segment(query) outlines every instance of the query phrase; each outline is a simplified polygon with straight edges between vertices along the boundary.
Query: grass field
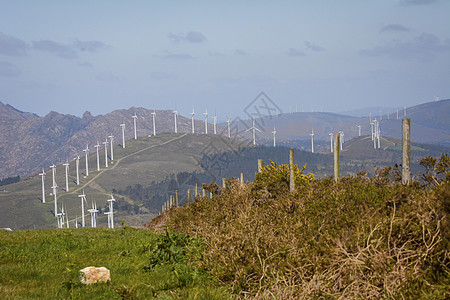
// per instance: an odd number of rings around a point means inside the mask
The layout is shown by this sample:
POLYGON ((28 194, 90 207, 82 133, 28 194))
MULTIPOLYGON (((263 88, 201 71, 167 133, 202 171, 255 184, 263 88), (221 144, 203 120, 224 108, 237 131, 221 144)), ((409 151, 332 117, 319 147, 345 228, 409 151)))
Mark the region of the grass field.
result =
POLYGON ((172 299, 212 299, 228 299, 226 289, 218 286, 215 280, 204 271, 190 264, 187 258, 198 254, 200 247, 197 241, 178 235, 155 234, 153 231, 127 227, 123 229, 110 230, 106 229, 65 229, 61 230, 51 229, 9 232, 0 229, 0 299, 172 299), (87 266, 106 267, 111 271, 111 284, 101 283, 87 286, 78 281, 79 271, 87 266), (172 258, 164 260, 164 255, 172 258))

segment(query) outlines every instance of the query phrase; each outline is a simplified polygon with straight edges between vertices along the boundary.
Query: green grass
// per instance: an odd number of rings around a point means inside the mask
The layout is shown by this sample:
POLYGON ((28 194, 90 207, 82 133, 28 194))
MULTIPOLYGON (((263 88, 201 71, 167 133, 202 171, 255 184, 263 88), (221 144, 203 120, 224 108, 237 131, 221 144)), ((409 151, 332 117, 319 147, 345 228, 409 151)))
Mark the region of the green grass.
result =
MULTIPOLYGON (((11 232, 0 230, 0 299, 166 299, 188 298, 197 299, 228 299, 226 290, 218 286, 211 276, 203 270, 197 268, 193 265, 194 257, 199 255, 201 249, 197 241, 184 236, 186 243, 175 245, 164 235, 156 234, 152 231, 125 227, 125 229, 110 230, 106 229, 70 229, 58 230, 54 229, 11 232), (111 273, 111 283, 94 284, 87 286, 80 283, 78 279, 80 269, 88 266, 107 267, 111 273), (170 261, 158 260, 158 253, 172 251, 173 248, 182 253, 181 258, 170 261)), ((169 237, 180 237, 174 234, 169 237)))

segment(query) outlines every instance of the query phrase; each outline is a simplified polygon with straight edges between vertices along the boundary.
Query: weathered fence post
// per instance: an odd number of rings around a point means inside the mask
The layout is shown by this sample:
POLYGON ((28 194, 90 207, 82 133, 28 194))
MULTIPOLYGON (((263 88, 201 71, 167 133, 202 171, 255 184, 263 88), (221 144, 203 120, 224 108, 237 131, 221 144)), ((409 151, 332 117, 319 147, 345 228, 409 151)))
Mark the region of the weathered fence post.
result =
POLYGON ((289 158, 290 162, 290 192, 293 193, 295 192, 295 182, 294 165, 294 150, 292 147, 290 150, 290 154, 289 158))
POLYGON ((264 168, 264 163, 263 159, 258 159, 258 173, 261 173, 263 168, 264 168))
POLYGON ((177 189, 176 191, 176 197, 175 195, 176 199, 176 207, 179 207, 179 194, 177 189))
POLYGON ((335 133, 334 136, 334 180, 337 181, 339 180, 339 160, 340 142, 340 133, 335 133))
POLYGON ((198 195, 198 183, 196 183, 195 188, 195 193, 194 194, 196 198, 198 195))
POLYGON ((203 186, 202 191, 202 197, 206 197, 206 190, 203 186))
POLYGON ((190 203, 191 201, 191 191, 189 188, 187 191, 187 202, 190 203))
POLYGON ((244 184, 244 174, 245 173, 241 172, 240 177, 240 183, 242 187, 244 184))
POLYGON ((225 190, 226 186, 226 178, 222 178, 222 188, 224 188, 225 190))
POLYGON ((407 119, 403 119, 402 122, 402 183, 406 185, 410 183, 411 178, 410 165, 410 149, 411 151, 410 142, 410 120, 409 118, 407 119))

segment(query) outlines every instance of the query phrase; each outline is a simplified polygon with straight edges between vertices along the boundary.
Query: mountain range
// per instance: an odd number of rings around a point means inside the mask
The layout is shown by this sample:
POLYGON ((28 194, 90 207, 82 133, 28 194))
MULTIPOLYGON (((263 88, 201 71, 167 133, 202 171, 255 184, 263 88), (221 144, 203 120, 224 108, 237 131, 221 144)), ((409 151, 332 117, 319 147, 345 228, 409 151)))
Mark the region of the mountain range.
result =
MULTIPOLYGON (((120 124, 125 123, 125 139, 130 139, 134 137, 132 115, 137 114, 137 133, 140 138, 153 134, 152 110, 133 107, 126 109, 116 110, 104 115, 94 116, 86 111, 81 118, 68 114, 61 114, 53 111, 42 117, 32 113, 19 111, 10 105, 0 102, 0 179, 19 175, 23 177, 37 172, 53 164, 60 164, 82 154, 87 145, 94 152, 93 144, 104 142, 109 134, 115 135, 114 144, 121 143, 122 135, 120 124)), ((262 132, 257 132, 257 144, 270 144, 272 140, 272 129, 276 127, 278 141, 287 146, 294 146, 303 140, 306 149, 310 135, 314 131, 315 143, 326 145, 330 132, 343 131, 347 140, 358 135, 357 125, 361 125, 361 135, 370 135, 370 122, 368 118, 321 112, 304 112, 302 113, 291 113, 255 119, 255 124, 262 132)), ((406 118, 411 118, 411 137, 414 142, 450 145, 450 100, 441 100, 407 108, 406 118)), ((401 137, 401 120, 394 114, 381 116, 380 124, 382 135, 397 138, 401 137)), ((156 110, 156 133, 174 132, 174 120, 172 110, 156 110)), ((251 142, 251 120, 242 120, 237 118, 232 121, 232 135, 242 141, 251 142)), ((178 115, 178 132, 191 132, 191 118, 178 115)), ((197 132, 204 133, 204 121, 196 119, 195 126, 197 132)), ((226 123, 218 124, 218 133, 227 135, 226 123)), ((213 124, 208 123, 208 132, 213 133, 213 124)), ((404 118, 402 110, 399 118, 404 118)))

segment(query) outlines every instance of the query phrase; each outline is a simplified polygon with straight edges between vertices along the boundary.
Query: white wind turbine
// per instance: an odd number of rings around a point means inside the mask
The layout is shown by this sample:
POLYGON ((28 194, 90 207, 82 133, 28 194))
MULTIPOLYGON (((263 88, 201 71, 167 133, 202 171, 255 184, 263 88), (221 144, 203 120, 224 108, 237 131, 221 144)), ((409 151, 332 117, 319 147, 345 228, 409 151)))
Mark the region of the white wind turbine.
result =
POLYGON ((135 112, 135 115, 132 116, 134 125, 134 139, 137 140, 137 124, 136 126, 137 116, 135 112))
POLYGON ((208 114, 207 109, 205 109, 205 113, 203 113, 205 116, 205 134, 208 134, 208 125, 207 118, 208 114))
POLYGON ((272 132, 273 136, 273 146, 276 147, 276 131, 277 133, 275 126, 274 127, 274 128, 272 132))
POLYGON ((52 186, 52 190, 54 197, 54 211, 56 217, 57 214, 57 191, 58 187, 59 186, 56 185, 52 186))
POLYGON ((107 214, 108 218, 108 228, 114 229, 113 209, 113 202, 116 202, 111 192, 111 199, 108 199, 107 201, 109 205, 109 211, 107 212, 104 213, 107 214))
POLYGON ((70 191, 69 190, 68 181, 69 163, 66 161, 67 162, 62 165, 65 167, 65 171, 66 187, 66 192, 70 191))
POLYGON ((311 137, 311 148, 312 146, 311 151, 313 154, 314 152, 314 137, 313 139, 314 135, 313 129, 312 128, 312 133, 308 135, 312 136, 311 137))
POLYGON ((214 134, 216 135, 217 134, 216 125, 217 117, 215 114, 213 117, 213 126, 214 134))
POLYGON ((88 159, 89 149, 87 144, 86 149, 82 150, 85 152, 86 168, 86 177, 89 176, 88 167, 88 159))
POLYGON ((262 131, 257 128, 256 128, 255 124, 255 120, 253 118, 252 121, 252 127, 248 128, 245 132, 252 130, 253 140, 253 145, 256 145, 256 135, 255 130, 259 132, 260 132, 262 131))
POLYGON ((194 106, 191 114, 190 112, 191 116, 191 124, 192 129, 191 131, 193 135, 195 133, 194 118, 195 113, 194 110, 194 106))
POLYGON ((76 184, 79 185, 79 162, 80 158, 78 154, 76 158, 75 157, 76 163, 76 184))
POLYGON ((330 139, 330 152, 334 152, 333 145, 333 133, 329 133, 330 139))
POLYGON ((62 228, 62 213, 57 213, 55 214, 57 221, 57 227, 58 229, 62 228))
POLYGON ((231 120, 229 119, 227 120, 228 134, 228 138, 231 138, 231 128, 230 130, 231 120))
POLYGON ((107 137, 110 139, 110 147, 111 157, 111 161, 115 160, 114 159, 113 152, 113 141, 114 137, 112 134, 107 137))
POLYGON ((339 131, 340 135, 340 150, 343 150, 344 137, 344 133, 343 131, 339 131))
POLYGON ((100 145, 98 141, 97 140, 97 144, 93 146, 96 148, 97 166, 97 171, 100 171, 100 167, 99 154, 99 149, 100 145))
POLYGON ((80 198, 81 202, 81 208, 82 216, 81 214, 82 222, 82 227, 85 227, 85 215, 84 204, 86 201, 86 196, 84 192, 84 190, 83 188, 83 193, 80 195, 77 196, 80 198))
POLYGON ((105 145, 105 167, 108 168, 108 141, 106 138, 105 142, 101 143, 105 145))
POLYGON ((396 114, 396 118, 398 121, 399 117, 399 111, 397 108, 396 114))
POLYGON ((125 124, 124 123, 120 124, 120 125, 122 129, 122 148, 125 148, 125 124))
POLYGON ((45 172, 43 168, 42 173, 39 173, 39 174, 42 178, 42 203, 46 203, 45 200, 45 177, 46 173, 45 172))
POLYGON ((99 211, 98 211, 96 203, 92 202, 92 208, 87 210, 90 213, 91 227, 96 228, 97 220, 97 215, 99 211))
POLYGON ((152 117, 153 125, 153 135, 156 136, 156 123, 155 119, 156 115, 156 110, 153 110, 155 111, 151 113, 152 117))
POLYGON ((361 125, 357 125, 356 127, 358 128, 358 136, 361 136, 361 125))
POLYGON ((175 109, 173 112, 174 118, 174 132, 177 133, 178 133, 177 128, 177 119, 178 113, 175 109))
POLYGON ((52 170, 52 180, 53 186, 56 186, 56 167, 54 164, 51 166, 50 167, 52 170))

